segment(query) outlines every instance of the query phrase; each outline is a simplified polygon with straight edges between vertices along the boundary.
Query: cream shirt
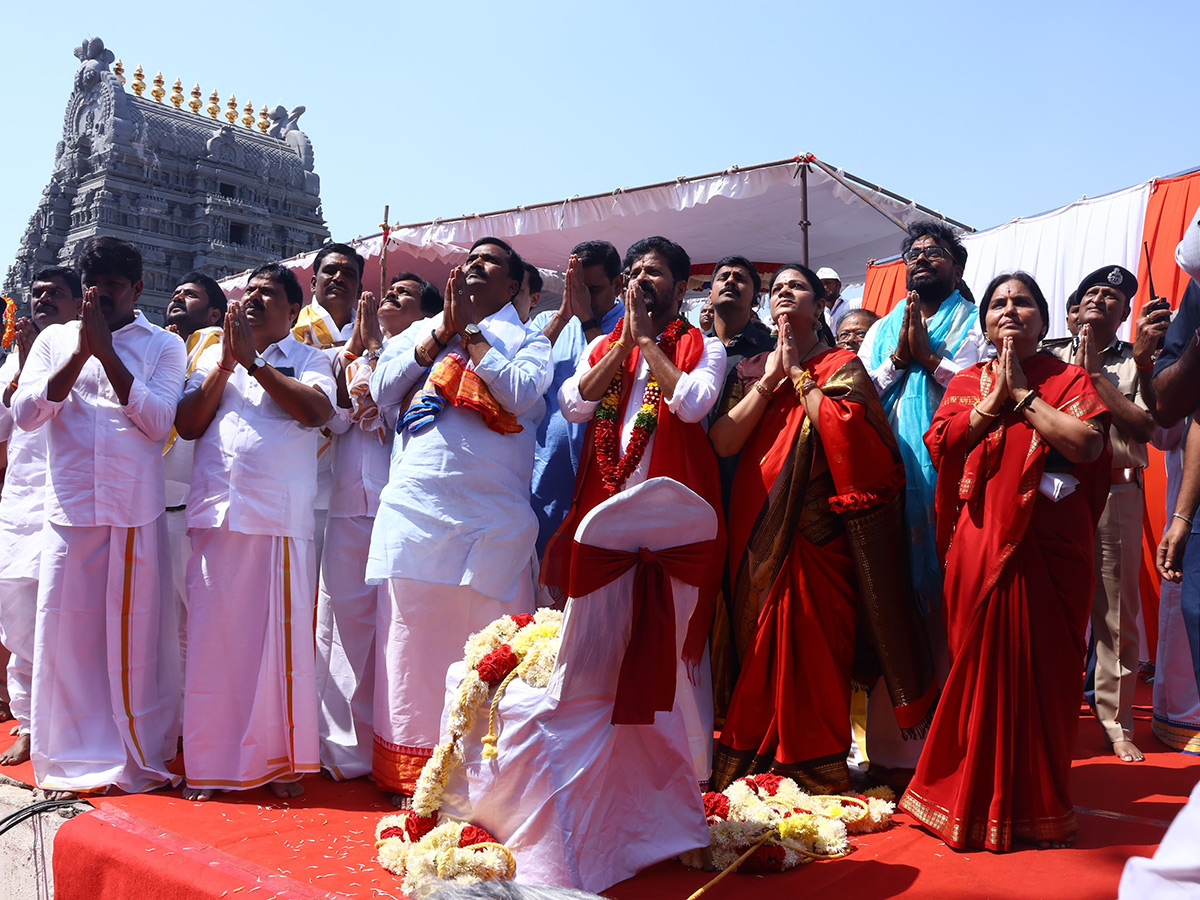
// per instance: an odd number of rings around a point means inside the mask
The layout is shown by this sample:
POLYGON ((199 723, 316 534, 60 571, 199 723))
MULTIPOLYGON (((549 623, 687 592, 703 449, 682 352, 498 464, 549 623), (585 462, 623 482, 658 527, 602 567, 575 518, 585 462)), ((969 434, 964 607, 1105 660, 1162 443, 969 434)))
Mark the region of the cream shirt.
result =
MULTIPOLYGON (((226 526, 237 533, 312 539, 314 530, 314 503, 317 487, 317 448, 321 438, 320 429, 304 427, 267 394, 259 381, 238 364, 228 378, 216 415, 204 434, 194 442, 194 462, 187 514, 188 529, 226 526)), ((302 382, 317 387, 336 405, 336 387, 326 353, 297 341, 290 334, 260 353, 265 362, 302 382)), ((189 389, 196 389, 222 358, 219 344, 204 352, 188 381, 189 389)))
MULTIPOLYGON (((529 501, 537 426, 545 411, 543 396, 552 378, 551 342, 539 332, 527 332, 511 303, 479 324, 491 347, 474 369, 499 404, 515 416, 522 431, 505 435, 489 429, 476 411, 448 405, 432 425, 416 434, 398 433, 393 447, 389 479, 380 499, 366 571, 368 584, 396 577, 444 585, 467 585, 485 596, 504 601, 516 599, 529 590, 531 563, 538 524, 529 501)), ((419 321, 389 341, 371 379, 371 391, 386 421, 393 424, 404 415, 407 395, 425 383, 428 371, 415 361, 414 348, 441 322, 441 314, 419 321)), ((438 356, 465 352, 456 336, 438 356)))
POLYGON ((28 357, 10 407, 16 425, 27 432, 44 427, 47 447, 46 518, 57 525, 135 527, 154 521, 165 509, 165 487, 162 451, 183 389, 186 355, 182 340, 151 323, 138 311, 133 322, 112 333, 113 348, 133 377, 127 405, 122 406, 99 360, 88 358, 66 399, 55 403, 47 398, 48 381, 77 348, 80 322, 51 325, 40 334, 28 357))

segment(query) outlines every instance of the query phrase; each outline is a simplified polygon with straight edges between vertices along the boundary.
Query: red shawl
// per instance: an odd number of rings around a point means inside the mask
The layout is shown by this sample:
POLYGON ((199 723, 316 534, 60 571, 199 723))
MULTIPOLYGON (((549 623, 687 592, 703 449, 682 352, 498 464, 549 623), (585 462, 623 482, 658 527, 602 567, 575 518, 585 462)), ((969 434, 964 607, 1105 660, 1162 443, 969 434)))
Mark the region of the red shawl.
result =
MULTIPOLYGON (((718 529, 716 552, 712 554, 710 568, 700 588, 698 604, 690 622, 681 657, 693 665, 700 661, 708 635, 715 601, 720 588, 725 539, 719 476, 715 455, 701 422, 685 423, 669 412, 665 395, 659 402, 657 427, 651 444, 648 477, 668 477, 680 482, 706 500, 717 513, 718 529)), ((571 509, 548 543, 543 557, 540 581, 559 597, 568 596, 571 582, 572 550, 576 531, 585 514, 609 497, 605 489, 595 452, 595 419, 588 423, 571 509)), ((703 358, 704 337, 698 328, 688 327, 680 336, 671 360, 683 372, 691 372, 703 358)), ((619 428, 624 419, 641 354, 636 345, 625 359, 617 420, 619 428)), ((607 353, 614 339, 611 334, 599 342, 590 354, 589 361, 593 367, 607 353)), ((620 335, 619 321, 613 333, 620 335)))

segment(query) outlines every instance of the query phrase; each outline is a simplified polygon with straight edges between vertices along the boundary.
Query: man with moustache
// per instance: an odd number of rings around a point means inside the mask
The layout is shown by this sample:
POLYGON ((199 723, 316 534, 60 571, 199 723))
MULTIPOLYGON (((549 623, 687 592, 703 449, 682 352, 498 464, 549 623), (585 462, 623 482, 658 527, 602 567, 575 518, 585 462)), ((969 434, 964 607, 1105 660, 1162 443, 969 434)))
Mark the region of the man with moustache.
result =
POLYGON ((538 427, 532 483, 532 504, 539 523, 536 551, 539 560, 549 540, 569 509, 584 439, 585 425, 568 421, 560 409, 558 396, 561 386, 574 374, 580 358, 590 341, 613 329, 624 313, 624 306, 619 297, 623 284, 620 253, 609 241, 593 240, 574 246, 568 261, 562 304, 558 310, 543 312, 534 319, 531 327, 541 331, 553 344, 551 359, 553 374, 544 398, 548 410, 538 427))
MULTIPOLYGON (((223 330, 222 325, 227 307, 226 296, 216 281, 203 273, 193 271, 186 274, 176 287, 166 310, 167 330, 183 339, 187 353, 187 377, 192 374, 200 357, 209 347, 219 344, 223 330)), ((186 654, 186 571, 192 548, 186 532, 186 504, 192 476, 193 442, 179 439, 178 433, 172 428, 163 450, 166 479, 166 512, 173 564, 173 583, 180 619, 181 650, 186 654)))
MULTIPOLYGON (((722 343, 726 352, 726 376, 723 386, 722 401, 713 408, 708 417, 708 425, 741 399, 728 396, 735 381, 734 370, 743 359, 775 349, 776 337, 754 312, 755 302, 761 289, 761 278, 755 267, 747 258, 737 255, 730 255, 718 261, 715 267, 708 300, 714 310, 713 333, 722 343)), ((735 457, 728 473, 730 479, 736 466, 735 457)))
POLYGON ((537 330, 525 326, 513 304, 526 271, 517 252, 498 238, 482 238, 471 247, 465 265, 451 270, 444 313, 411 327, 388 343, 370 380, 371 394, 387 422, 397 427, 389 478, 380 499, 366 570, 368 583, 385 585, 377 627, 373 776, 397 806, 414 793, 417 776, 438 742, 446 668, 460 658, 466 638, 502 615, 533 612, 535 605, 531 564, 538 523, 529 503, 536 427, 545 410, 542 398, 552 375, 550 341, 537 330))
POLYGON ((31 287, 31 318, 17 320, 16 347, 0 368, 0 385, 4 385, 0 414, 0 445, 7 443, 7 465, 0 503, 0 542, 10 550, 0 556, 0 642, 11 654, 6 666, 12 718, 17 722, 17 741, 0 756, 0 766, 21 764, 30 758, 30 698, 33 676, 34 639, 39 567, 41 554, 40 535, 44 522, 45 492, 47 463, 46 428, 28 432, 14 428, 9 406, 37 335, 51 325, 68 323, 77 319, 83 298, 79 276, 70 268, 55 265, 36 272, 31 287))
POLYGON ((366 582, 365 570, 371 535, 382 489, 386 485, 395 429, 385 422, 370 395, 369 381, 386 341, 418 320, 441 312, 442 297, 435 287, 411 272, 397 274, 384 298, 377 305, 371 292, 362 294, 354 320, 354 331, 341 352, 342 363, 337 372, 337 412, 328 425, 336 436, 332 451, 333 487, 325 553, 320 567, 316 633, 318 710, 321 766, 338 781, 369 774, 372 760, 376 622, 380 598, 380 587, 366 582))
MULTIPOLYGON (((347 342, 352 335, 354 314, 359 300, 365 260, 353 247, 343 243, 330 243, 321 247, 314 258, 310 286, 312 294, 310 302, 303 307, 292 329, 292 335, 301 342, 326 351, 334 370, 342 364, 336 350, 347 342)), ((335 438, 326 429, 318 450, 318 490, 314 510, 314 533, 316 561, 319 568, 321 562, 332 489, 331 452, 335 438)))
POLYGON ((1117 339, 1117 329, 1130 315, 1132 301, 1138 289, 1135 275, 1120 265, 1107 265, 1085 276, 1074 294, 1078 299, 1078 349, 1061 343, 1048 349, 1055 355, 1088 371, 1111 416, 1112 480, 1104 510, 1096 528, 1095 549, 1096 582, 1091 621, 1095 644, 1094 703, 1096 716, 1115 755, 1124 762, 1141 762, 1145 756, 1134 743, 1133 701, 1138 664, 1139 637, 1136 621, 1140 605, 1139 579, 1144 498, 1143 470, 1149 463, 1147 444, 1156 437, 1157 424, 1151 412, 1157 403, 1152 376, 1155 352, 1170 323, 1170 309, 1144 310, 1137 323, 1136 337, 1133 345, 1117 339))
MULTIPOLYGON (((858 352, 874 383, 899 444, 905 468, 906 486, 905 512, 914 595, 928 631, 940 681, 948 670, 945 630, 941 620, 942 575, 936 551, 934 505, 936 473, 923 439, 950 380, 958 371, 985 358, 988 344, 980 326, 977 307, 958 290, 968 252, 952 229, 941 222, 925 220, 911 224, 900 250, 907 267, 907 297, 869 330, 858 352)), ((868 709, 868 754, 874 767, 908 769, 914 767, 923 742, 902 740, 886 691, 871 691, 868 709)))
POLYGON ((84 290, 81 321, 48 326, 30 348, 11 407, 15 425, 26 431, 45 429, 48 464, 34 651, 30 749, 37 782, 52 799, 115 785, 126 791, 144 791, 177 782, 165 764, 175 754, 179 711, 178 630, 171 595, 171 567, 165 517, 165 487, 162 451, 183 386, 186 357, 182 342, 151 323, 134 307, 142 289, 142 258, 133 244, 110 237, 94 237, 83 245, 78 262, 84 290))
MULTIPOLYGON (((711 744, 711 682, 706 647, 724 564, 725 535, 720 482, 715 455, 703 423, 718 398, 725 375, 725 349, 718 337, 708 338, 678 314, 692 266, 685 250, 674 242, 658 235, 635 242, 626 253, 623 266, 629 282, 624 295, 626 313, 618 327, 592 341, 558 395, 566 419, 588 425, 571 509, 546 548, 540 580, 556 597, 569 595, 575 534, 584 516, 607 498, 656 476, 668 476, 689 487, 713 507, 718 523, 717 543, 700 584, 698 601, 680 655, 695 675, 700 710, 707 708, 706 745, 711 744), (654 409, 654 427, 638 423, 643 405, 654 409)), ((709 777, 697 762, 697 780, 709 777)))
POLYGON ((312 541, 318 431, 333 415, 336 389, 327 355, 294 339, 291 330, 304 300, 294 273, 279 264, 267 264, 251 272, 242 301, 228 304, 221 343, 204 352, 190 376, 175 419, 180 438, 195 441, 193 476, 186 515, 193 552, 188 568, 188 654, 185 679, 183 736, 187 770, 186 799, 206 800, 219 790, 241 790, 266 785, 278 799, 300 796, 300 774, 319 769, 315 676, 312 632, 315 570, 312 541))
POLYGON ((854 307, 853 303, 847 300, 841 295, 842 285, 841 279, 836 270, 826 266, 816 271, 817 278, 821 281, 826 293, 825 299, 826 313, 829 328, 836 336, 841 321, 854 307))

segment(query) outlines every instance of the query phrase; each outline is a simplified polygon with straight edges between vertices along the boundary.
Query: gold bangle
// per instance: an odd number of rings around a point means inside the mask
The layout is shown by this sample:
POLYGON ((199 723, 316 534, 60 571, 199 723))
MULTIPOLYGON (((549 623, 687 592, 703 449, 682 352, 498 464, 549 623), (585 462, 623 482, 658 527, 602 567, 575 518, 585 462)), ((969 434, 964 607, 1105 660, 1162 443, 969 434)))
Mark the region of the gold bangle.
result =
POLYGON ((1024 398, 1015 404, 1013 411, 1020 412, 1031 406, 1033 400, 1037 398, 1036 392, 1029 388, 1024 398))
POLYGON ((773 392, 773 389, 768 387, 760 380, 755 382, 754 388, 759 394, 769 398, 773 392))
POLYGON ((989 419, 994 419, 999 417, 1000 413, 988 413, 981 409, 979 403, 978 403, 973 406, 974 411, 978 413, 982 416, 989 419))
POLYGON ((812 390, 818 387, 817 383, 806 370, 792 382, 794 388, 802 397, 806 396, 812 390))
POLYGON ((890 358, 895 368, 900 369, 904 369, 908 367, 908 362, 901 362, 897 356, 895 352, 890 354, 890 358))

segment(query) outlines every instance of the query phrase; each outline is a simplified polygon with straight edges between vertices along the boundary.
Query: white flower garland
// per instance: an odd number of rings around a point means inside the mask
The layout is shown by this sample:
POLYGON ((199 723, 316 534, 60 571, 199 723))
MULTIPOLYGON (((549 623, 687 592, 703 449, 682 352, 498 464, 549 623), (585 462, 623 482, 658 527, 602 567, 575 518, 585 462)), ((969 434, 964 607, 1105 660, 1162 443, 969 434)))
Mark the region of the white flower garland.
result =
POLYGON ((809 795, 792 780, 775 776, 752 776, 734 781, 724 792, 705 794, 705 806, 710 828, 710 846, 680 855, 681 861, 690 867, 723 871, 732 865, 761 838, 770 835, 758 850, 743 863, 744 870, 756 872, 783 871, 814 859, 842 857, 851 851, 848 834, 883 830, 889 826, 895 809, 893 793, 887 788, 875 789, 860 797, 809 795))
MULTIPOLYGON (((477 714, 488 706, 491 688, 479 673, 480 664, 507 645, 517 665, 498 686, 493 708, 499 701, 499 695, 510 678, 519 677, 532 687, 545 688, 557 660, 563 614, 557 610, 542 609, 522 623, 512 616, 501 617, 468 638, 463 650, 466 673, 459 686, 447 718, 448 739, 437 746, 418 777, 411 811, 383 817, 377 826, 376 835, 379 862, 385 869, 403 878, 404 893, 420 898, 447 880, 463 884, 486 880, 512 880, 517 866, 510 851, 491 836, 466 848, 459 846, 469 822, 438 821, 447 779, 463 759, 463 736, 470 730, 477 714)), ((483 754, 494 753, 495 734, 489 731, 483 754)))

